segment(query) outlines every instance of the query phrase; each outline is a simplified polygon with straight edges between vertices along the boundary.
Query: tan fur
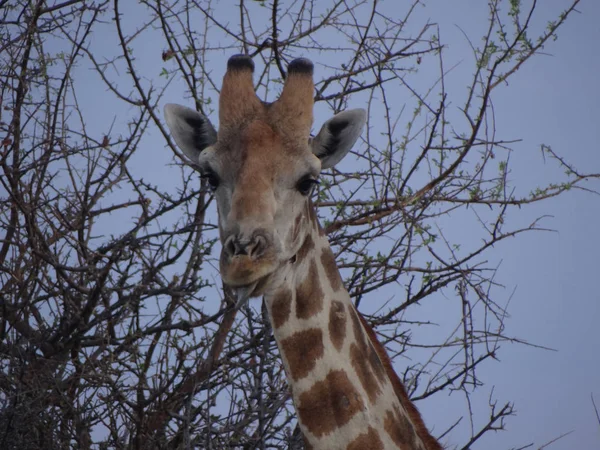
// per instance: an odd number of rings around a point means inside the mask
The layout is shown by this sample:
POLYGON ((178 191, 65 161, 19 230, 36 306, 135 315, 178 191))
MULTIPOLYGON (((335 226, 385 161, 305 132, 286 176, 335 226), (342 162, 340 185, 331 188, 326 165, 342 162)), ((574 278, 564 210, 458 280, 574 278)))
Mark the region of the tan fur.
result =
POLYGON ((231 221, 246 220, 250 217, 263 216, 272 217, 274 213, 273 208, 272 182, 271 178, 275 168, 269 164, 270 156, 266 155, 264 159, 256 157, 269 149, 281 147, 281 139, 266 122, 255 120, 248 125, 241 136, 241 157, 246 160, 238 175, 237 183, 242 186, 248 186, 250 189, 236 189, 232 199, 232 214, 231 221))
POLYGON ((253 84, 252 71, 248 68, 243 69, 228 70, 223 79, 222 87, 219 99, 219 135, 230 132, 230 128, 235 128, 261 110, 262 106, 260 101, 256 95, 253 84))
POLYGON ((313 120, 313 106, 314 86, 312 76, 305 74, 289 74, 286 81, 280 97, 273 105, 271 109, 271 115, 277 117, 278 128, 295 140, 304 139, 308 139, 313 120))

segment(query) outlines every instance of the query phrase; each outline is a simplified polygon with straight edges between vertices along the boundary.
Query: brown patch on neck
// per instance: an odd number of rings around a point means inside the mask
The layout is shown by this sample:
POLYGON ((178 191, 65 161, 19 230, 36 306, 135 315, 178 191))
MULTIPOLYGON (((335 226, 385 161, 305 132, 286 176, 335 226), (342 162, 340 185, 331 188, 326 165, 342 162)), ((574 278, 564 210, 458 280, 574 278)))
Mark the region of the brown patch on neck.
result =
POLYGON ((309 270, 301 284, 297 287, 296 294, 296 316, 301 319, 307 319, 320 312, 323 308, 324 293, 320 285, 320 281, 316 264, 313 258, 310 262, 309 270))
POLYGON ((298 238, 299 233, 302 227, 301 226, 304 216, 301 212, 295 218, 291 233, 291 240, 292 242, 296 242, 298 238))
POLYGON ((323 334, 321 330, 317 328, 311 328, 311 329, 300 331, 281 341, 281 351, 285 356, 288 363, 291 378, 296 381, 305 377, 313 370, 318 360, 323 357, 324 351, 323 334))
POLYGON ((370 362, 366 359, 363 351, 361 351, 360 347, 355 344, 351 344, 350 349, 350 360, 352 365, 355 370, 362 385, 368 396, 371 403, 374 404, 377 398, 381 393, 381 387, 376 378, 370 366, 370 362))
POLYGON ((351 442, 348 445, 346 450, 384 450, 384 446, 379 436, 379 434, 373 427, 369 427, 366 432, 359 435, 351 442))
POLYGON ((329 247, 322 249, 321 258, 321 262, 331 286, 334 292, 339 291, 343 286, 343 284, 333 253, 329 247))
POLYGON ((409 420, 415 428, 416 433, 424 444, 426 450, 443 450, 441 445, 429 432, 423 421, 421 416, 417 408, 410 400, 403 385, 394 370, 386 351, 379 342, 374 331, 362 316, 358 313, 358 317, 362 324, 384 367, 387 377, 391 382, 395 392, 406 412, 409 420))
POLYGON ((360 320, 360 314, 353 308, 351 316, 353 324, 355 343, 351 344, 350 349, 350 359, 353 366, 357 373, 363 387, 367 393, 371 402, 374 403, 381 392, 381 387, 386 378, 385 369, 375 349, 369 340, 360 320))
POLYGON ((300 423, 311 433, 317 437, 323 436, 346 424, 356 414, 366 408, 358 392, 349 379, 346 373, 340 369, 329 372, 325 379, 317 382, 308 391, 301 393, 296 406, 300 423))
POLYGON ((309 233, 305 239, 302 245, 296 255, 296 264, 301 264, 314 249, 315 248, 314 241, 309 233))
POLYGON ((292 294, 291 290, 285 287, 282 287, 275 293, 271 308, 271 312, 272 320, 274 328, 278 328, 284 324, 289 318, 291 311, 291 306, 292 294))
POLYGON ((394 405, 393 411, 387 411, 386 414, 384 424, 384 428, 390 437, 399 448, 416 448, 420 446, 417 440, 417 437, 414 426, 410 423, 407 417, 394 405))
POLYGON ((342 349, 346 333, 346 328, 347 316, 344 303, 340 301, 335 300, 331 302, 329 321, 329 331, 331 340, 335 348, 339 351, 342 349))
MULTIPOLYGON (((321 231, 321 229, 316 212, 315 206, 314 205, 311 199, 309 199, 306 206, 307 210, 307 214, 311 223, 312 224, 314 229, 317 230, 321 231)), ((321 232, 319 234, 322 236, 321 232)))

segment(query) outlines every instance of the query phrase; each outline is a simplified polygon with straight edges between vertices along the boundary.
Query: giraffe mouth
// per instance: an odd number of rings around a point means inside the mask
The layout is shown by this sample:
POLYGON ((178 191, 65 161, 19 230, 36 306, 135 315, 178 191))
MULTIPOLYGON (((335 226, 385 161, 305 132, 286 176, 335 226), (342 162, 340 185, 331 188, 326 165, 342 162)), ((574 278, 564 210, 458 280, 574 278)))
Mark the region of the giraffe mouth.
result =
POLYGON ((278 266, 275 261, 271 258, 262 257, 258 259, 253 258, 247 255, 238 255, 228 258, 221 258, 220 267, 220 271, 224 282, 232 288, 245 287, 255 284, 263 284, 261 282, 277 269, 278 266))
POLYGON ((236 301, 236 308, 240 308, 244 303, 252 297, 257 297, 263 295, 271 274, 269 274, 249 284, 245 285, 232 286, 231 289, 233 290, 236 301))

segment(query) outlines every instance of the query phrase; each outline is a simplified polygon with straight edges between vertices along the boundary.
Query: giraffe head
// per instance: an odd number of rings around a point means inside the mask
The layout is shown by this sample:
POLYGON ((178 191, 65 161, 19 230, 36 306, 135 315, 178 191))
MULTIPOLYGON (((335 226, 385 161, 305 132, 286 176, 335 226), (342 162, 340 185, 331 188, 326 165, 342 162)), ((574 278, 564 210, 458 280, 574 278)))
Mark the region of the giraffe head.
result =
POLYGON ((165 106, 165 117, 176 143, 207 179, 217 201, 221 243, 220 270, 224 283, 237 289, 239 299, 261 295, 269 286, 278 270, 283 266, 293 262, 307 235, 317 228, 309 198, 321 170, 333 167, 347 154, 361 133, 365 123, 366 113, 361 109, 344 111, 327 120, 313 139, 310 135, 313 118, 313 64, 305 59, 296 59, 289 64, 287 77, 279 100, 269 104, 262 102, 255 93, 252 77, 254 66, 249 56, 239 55, 229 59, 219 101, 219 128, 218 133, 206 117, 186 107, 170 104, 165 106))

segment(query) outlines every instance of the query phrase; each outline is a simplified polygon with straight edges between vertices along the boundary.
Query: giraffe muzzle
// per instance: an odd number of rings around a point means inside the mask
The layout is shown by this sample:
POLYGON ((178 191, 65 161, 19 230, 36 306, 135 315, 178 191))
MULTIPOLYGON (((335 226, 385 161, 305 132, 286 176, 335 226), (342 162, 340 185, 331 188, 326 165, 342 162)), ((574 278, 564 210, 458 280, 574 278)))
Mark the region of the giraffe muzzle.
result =
MULTIPOLYGON (((231 234, 224 240, 220 261, 220 271, 225 284, 235 288, 243 287, 247 287, 254 284, 264 285, 265 278, 278 268, 278 264, 272 241, 262 230, 257 230, 251 234, 250 238, 246 237, 240 233, 231 234)), ((253 294, 252 296, 260 294, 253 294)))

